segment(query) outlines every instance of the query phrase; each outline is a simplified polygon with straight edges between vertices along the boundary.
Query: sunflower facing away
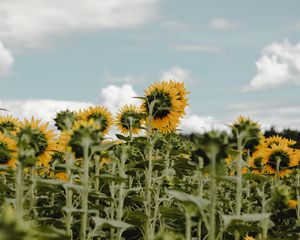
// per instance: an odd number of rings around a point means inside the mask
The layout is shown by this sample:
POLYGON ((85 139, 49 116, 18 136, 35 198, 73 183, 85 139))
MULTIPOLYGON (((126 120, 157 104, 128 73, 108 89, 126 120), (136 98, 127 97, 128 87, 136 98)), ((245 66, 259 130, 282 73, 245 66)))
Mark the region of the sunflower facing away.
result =
POLYGON ((145 92, 145 96, 144 101, 141 108, 147 115, 151 114, 152 120, 151 124, 153 128, 157 129, 164 133, 168 133, 174 131, 178 125, 180 119, 184 114, 184 107, 186 106, 185 99, 185 91, 183 86, 179 85, 176 87, 174 81, 165 82, 151 84, 145 92), (182 87, 181 94, 179 90, 182 87))
POLYGON ((23 136, 29 135, 28 136, 31 140, 26 144, 30 145, 26 148, 29 148, 34 149, 35 153, 35 157, 37 157, 37 164, 40 165, 45 166, 49 166, 49 162, 51 161, 51 155, 56 149, 55 135, 54 130, 50 130, 48 129, 48 125, 49 123, 42 124, 40 120, 35 120, 32 116, 31 120, 29 120, 25 119, 23 123, 21 125, 20 130, 18 134, 19 135, 23 134, 23 136))
POLYGON ((130 128, 133 135, 138 135, 140 132, 140 128, 143 122, 143 116, 141 116, 141 111, 137 106, 133 105, 124 105, 120 110, 116 118, 116 124, 118 128, 122 134, 129 134, 130 130, 130 128))
POLYGON ((5 130, 12 133, 16 132, 19 128, 20 127, 20 123, 18 119, 13 117, 9 115, 5 116, 1 116, 0 119, 0 132, 3 133, 4 133, 5 130))
POLYGON ((250 170, 251 170, 252 174, 261 175, 263 172, 263 152, 259 150, 258 150, 254 152, 251 157, 250 157, 248 162, 250 170))
POLYGON ((79 112, 78 115, 81 120, 86 121, 93 120, 96 125, 99 125, 100 129, 100 130, 103 134, 107 134, 110 128, 113 123, 112 115, 111 114, 107 109, 106 107, 101 106, 98 106, 94 107, 90 107, 79 112))
POLYGON ((0 134, 0 165, 11 166, 9 167, 16 168, 16 164, 15 166, 16 160, 16 145, 15 141, 5 136, 1 133, 0 134))
POLYGON ((266 148, 264 151, 263 159, 262 160, 265 165, 265 169, 268 173, 272 174, 276 174, 277 162, 279 163, 279 173, 278 173, 280 177, 284 177, 292 172, 292 168, 298 165, 299 159, 299 153, 293 149, 288 147, 288 146, 280 144, 279 145, 273 144, 272 143, 271 148, 266 148))

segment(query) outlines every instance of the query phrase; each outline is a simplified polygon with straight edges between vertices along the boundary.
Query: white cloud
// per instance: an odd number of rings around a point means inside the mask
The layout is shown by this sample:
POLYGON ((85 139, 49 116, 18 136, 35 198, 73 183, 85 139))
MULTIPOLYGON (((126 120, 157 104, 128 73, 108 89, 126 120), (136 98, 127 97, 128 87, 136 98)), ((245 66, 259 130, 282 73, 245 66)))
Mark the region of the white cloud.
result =
POLYGON ((138 26, 152 19, 156 14, 157 10, 158 0, 111 0, 107 1, 95 0, 37 0, 2 0, 0 3, 0 39, 7 44, 16 44, 20 47, 26 47, 35 48, 43 46, 47 43, 49 39, 55 39, 60 37, 64 33, 80 31, 92 31, 100 29, 125 28, 129 28, 138 26))
MULTIPOLYGON (((237 116, 241 115, 248 116, 255 121, 260 122, 264 130, 265 129, 275 125, 279 129, 287 128, 296 129, 300 129, 300 109, 298 105, 275 100, 270 102, 263 101, 241 102, 232 104, 227 107, 228 112, 229 110, 228 116, 237 116)), ((231 121, 229 118, 224 121, 231 121)))
POLYGON ((14 59, 9 49, 4 48, 4 47, 1 41, 0 42, 0 75, 4 75, 10 72, 11 67, 14 61, 14 59))
POLYGON ((189 71, 178 66, 175 66, 165 71, 161 72, 160 81, 164 80, 166 81, 171 79, 172 80, 178 81, 181 82, 191 82, 193 78, 190 72, 189 71))
POLYGON ((3 113, 12 115, 21 119, 26 118, 30 118, 33 116, 44 121, 48 121, 52 122, 52 121, 58 111, 69 109, 70 110, 78 110, 93 105, 92 103, 82 102, 69 101, 47 100, 34 100, 16 101, 12 101, 6 100, 8 101, 0 101, 0 107, 4 108, 8 110, 8 112, 3 112, 3 113))
POLYGON ((188 133, 186 134, 193 133, 203 133, 212 130, 212 129, 217 130, 225 130, 226 126, 218 122, 212 117, 204 117, 206 116, 201 117, 197 115, 193 114, 188 114, 188 115, 184 117, 181 121, 180 127, 179 127, 183 133, 188 133))
POLYGON ((244 90, 257 90, 267 88, 275 88, 287 84, 291 84, 300 83, 300 43, 294 45, 290 44, 288 40, 287 40, 282 43, 273 43, 263 49, 261 58, 256 62, 256 74, 251 80, 247 86, 245 86, 244 90))
POLYGON ((139 99, 133 98, 138 96, 138 95, 134 90, 131 84, 124 84, 124 85, 120 87, 115 85, 110 85, 106 87, 101 90, 101 95, 100 95, 102 99, 103 105, 107 106, 109 110, 113 113, 117 113, 120 107, 125 104, 135 104, 139 105, 141 103, 139 99))
POLYGON ((217 53, 221 52, 221 48, 217 46, 212 45, 194 44, 178 44, 176 45, 172 45, 171 48, 173 50, 183 52, 192 52, 213 53, 217 53))
POLYGON ((232 21, 229 20, 224 18, 218 18, 211 20, 209 24, 210 27, 215 29, 218 30, 224 31, 229 30, 236 29, 240 27, 239 23, 232 21))

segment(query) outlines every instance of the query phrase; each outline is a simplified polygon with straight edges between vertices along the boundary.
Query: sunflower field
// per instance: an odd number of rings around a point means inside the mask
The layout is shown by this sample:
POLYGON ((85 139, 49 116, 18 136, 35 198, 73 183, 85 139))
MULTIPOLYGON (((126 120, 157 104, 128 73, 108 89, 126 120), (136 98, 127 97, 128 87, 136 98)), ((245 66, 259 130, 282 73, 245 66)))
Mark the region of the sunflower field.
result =
POLYGON ((144 96, 140 97, 141 106, 127 105, 122 107, 114 118, 105 106, 95 106, 75 112, 66 110, 57 113, 54 120, 55 127, 33 117, 21 121, 9 115, 0 115, 0 240, 86 239, 95 240, 114 239, 179 240, 183 239, 234 240, 300 239, 300 172, 299 163, 300 157, 299 142, 276 135, 264 137, 259 124, 245 117, 240 117, 228 126, 227 131, 212 131, 202 134, 182 135, 178 127, 188 105, 188 92, 183 83, 170 80, 152 84, 146 89, 144 96), (114 138, 108 137, 108 133, 113 124, 119 129, 114 138))

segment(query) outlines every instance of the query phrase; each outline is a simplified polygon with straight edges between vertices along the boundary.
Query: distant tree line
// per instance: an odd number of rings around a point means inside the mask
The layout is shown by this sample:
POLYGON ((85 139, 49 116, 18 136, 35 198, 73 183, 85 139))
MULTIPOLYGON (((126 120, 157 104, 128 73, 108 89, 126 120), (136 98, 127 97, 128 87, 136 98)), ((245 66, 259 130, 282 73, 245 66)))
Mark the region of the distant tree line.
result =
POLYGON ((265 137, 269 137, 271 136, 278 135, 286 138, 289 139, 295 140, 298 143, 293 147, 299 148, 300 150, 300 132, 299 130, 285 129, 281 131, 276 130, 275 127, 271 127, 271 128, 265 131, 264 134, 265 137))

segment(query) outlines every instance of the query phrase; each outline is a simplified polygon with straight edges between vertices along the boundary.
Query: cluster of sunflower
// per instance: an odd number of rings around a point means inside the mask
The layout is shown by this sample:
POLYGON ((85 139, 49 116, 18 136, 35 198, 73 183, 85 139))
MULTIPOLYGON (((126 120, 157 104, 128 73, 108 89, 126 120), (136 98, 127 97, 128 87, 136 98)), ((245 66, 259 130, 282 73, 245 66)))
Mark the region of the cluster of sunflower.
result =
MULTIPOLYGON (((300 158, 300 150, 295 148, 296 141, 279 136, 264 137, 260 129, 260 125, 256 122, 241 116, 231 125, 232 133, 232 137, 231 142, 234 143, 233 149, 233 153, 237 151, 236 144, 239 140, 242 146, 242 158, 245 162, 244 166, 242 169, 243 174, 250 172, 256 175, 262 175, 277 176, 282 178, 292 173, 296 169, 299 164, 300 158)), ((235 154, 234 154, 230 154, 225 160, 227 165, 232 165, 235 159, 235 154)), ((234 175, 234 171, 232 171, 228 174, 234 175)))
POLYGON ((51 154, 56 150, 55 136, 54 130, 48 129, 48 123, 42 124, 41 120, 37 120, 33 118, 30 120, 19 121, 18 119, 11 116, 0 117, 0 162, 2 166, 7 166, 12 168, 16 168, 17 159, 23 164, 28 165, 32 165, 36 162, 38 166, 47 166, 51 158, 51 154))
POLYGON ((249 159, 249 168, 253 174, 262 175, 268 175, 277 176, 282 178, 292 173, 296 169, 299 164, 300 158, 300 151, 292 147, 296 144, 296 141, 284 138, 280 136, 273 136, 266 138, 261 139, 261 140, 255 151, 249 159))
MULTIPOLYGON (((26 164, 33 164, 36 162, 38 166, 49 167, 53 160, 53 156, 57 157, 60 153, 66 152, 69 148, 80 158, 77 141, 76 137, 86 134, 94 137, 94 144, 98 144, 109 131, 114 123, 120 132, 125 135, 137 135, 148 126, 153 130, 157 130, 163 133, 175 132, 181 118, 185 113, 185 108, 187 105, 187 91, 183 83, 170 80, 152 84, 145 91, 145 97, 142 97, 142 102, 141 106, 131 105, 126 105, 121 108, 114 120, 111 114, 106 107, 102 106, 89 107, 89 108, 75 112, 67 110, 57 113, 56 117, 54 120, 59 133, 53 129, 49 129, 49 123, 43 123, 33 117, 29 120, 20 121, 12 116, 0 116, 0 164, 16 168, 16 159, 18 159, 26 164), (88 128, 90 129, 90 133, 84 133, 88 128)), ((58 173, 59 176, 65 177, 58 173)))

